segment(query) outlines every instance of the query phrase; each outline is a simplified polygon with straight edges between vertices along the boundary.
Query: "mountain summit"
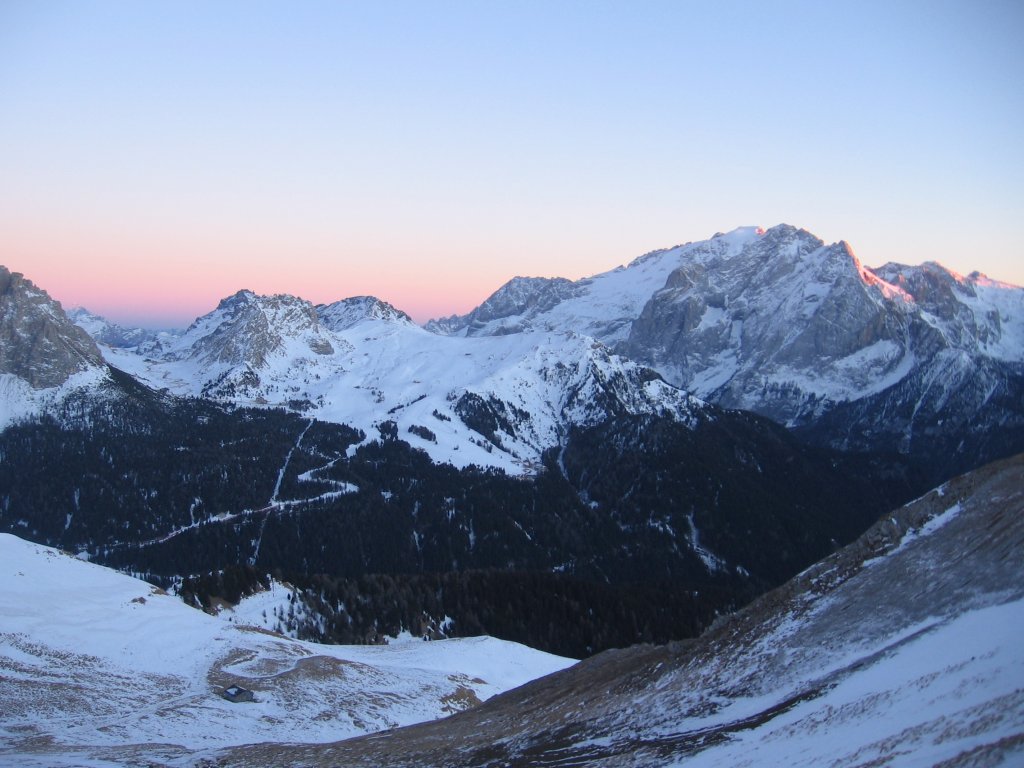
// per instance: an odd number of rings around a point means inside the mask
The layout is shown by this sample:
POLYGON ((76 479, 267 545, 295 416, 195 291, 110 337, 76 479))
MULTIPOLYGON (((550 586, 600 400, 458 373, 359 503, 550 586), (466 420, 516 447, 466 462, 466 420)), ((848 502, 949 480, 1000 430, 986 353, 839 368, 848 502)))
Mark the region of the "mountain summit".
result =
POLYGON ((429 330, 469 337, 570 329, 591 335, 621 354, 656 369, 666 380, 718 405, 754 411, 797 430, 813 441, 842 449, 898 451, 922 458, 940 445, 951 470, 964 469, 1024 445, 1024 289, 991 280, 976 273, 964 278, 932 262, 919 267, 891 264, 875 269, 865 267, 845 241, 829 245, 805 230, 782 224, 767 230, 748 226, 701 241, 643 255, 624 267, 576 282, 515 278, 470 314, 431 322, 429 330))
POLYGON ((103 348, 109 362, 155 389, 168 389, 172 394, 205 397, 234 404, 284 407, 321 420, 350 424, 373 438, 382 431, 398 434, 439 461, 497 467, 519 474, 537 470, 544 450, 560 445, 572 427, 592 427, 610 416, 656 414, 689 423, 704 405, 643 366, 613 353, 592 338, 570 331, 472 339, 449 337, 427 332, 413 323, 405 313, 374 297, 357 297, 315 307, 307 301, 289 295, 261 296, 245 289, 225 299, 178 336, 132 348, 103 348))

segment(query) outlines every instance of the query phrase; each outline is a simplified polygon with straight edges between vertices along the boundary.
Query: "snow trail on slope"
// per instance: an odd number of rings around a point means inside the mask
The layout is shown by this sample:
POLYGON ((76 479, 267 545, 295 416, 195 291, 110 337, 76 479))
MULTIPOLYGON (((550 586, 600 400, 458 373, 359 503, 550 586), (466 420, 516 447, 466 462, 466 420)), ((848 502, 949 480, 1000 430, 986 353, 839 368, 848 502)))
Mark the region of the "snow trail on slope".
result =
POLYGON ((266 508, 266 514, 260 526, 254 546, 254 551, 248 563, 253 566, 257 562, 266 524, 274 509, 279 503, 278 498, 282 481, 294 451, 298 448, 309 429, 317 420, 312 418, 299 435, 295 443, 289 451, 279 472, 272 495, 266 508))
POLYGON ((310 421, 299 435, 295 443, 289 451, 279 472, 272 495, 267 505, 277 504, 281 484, 289 463, 294 452, 300 445, 304 437, 313 424, 315 423, 316 419, 311 419, 310 421))

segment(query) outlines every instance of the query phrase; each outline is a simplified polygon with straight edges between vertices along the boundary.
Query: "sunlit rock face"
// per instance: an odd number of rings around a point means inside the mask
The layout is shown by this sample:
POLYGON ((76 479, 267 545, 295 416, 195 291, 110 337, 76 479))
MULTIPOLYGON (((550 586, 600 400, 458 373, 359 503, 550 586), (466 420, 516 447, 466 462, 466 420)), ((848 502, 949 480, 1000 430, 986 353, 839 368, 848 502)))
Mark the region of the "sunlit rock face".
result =
POLYGON ((55 387, 65 383, 72 375, 103 364, 102 357, 91 337, 67 318, 59 303, 21 274, 0 266, 0 373, 11 374, 23 380, 36 389, 55 387))
POLYGON ((907 334, 908 314, 902 300, 890 305, 880 286, 864 279, 862 267, 844 242, 828 246, 808 232, 780 225, 736 251, 712 247, 700 249, 669 275, 665 286, 651 297, 632 327, 625 349, 629 355, 656 365, 670 380, 727 406, 756 410, 783 423, 792 421, 819 400, 861 396, 887 378, 898 377, 907 357, 901 343, 907 334))
POLYGON ((717 404, 756 411, 798 430, 811 439, 837 448, 941 454, 954 471, 1021 448, 1024 433, 1024 290, 989 280, 978 273, 964 278, 933 262, 917 267, 889 264, 874 270, 863 266, 845 242, 827 245, 806 231, 779 225, 738 249, 715 247, 715 239, 687 255, 647 303, 632 327, 623 351, 659 370, 667 379, 717 404))

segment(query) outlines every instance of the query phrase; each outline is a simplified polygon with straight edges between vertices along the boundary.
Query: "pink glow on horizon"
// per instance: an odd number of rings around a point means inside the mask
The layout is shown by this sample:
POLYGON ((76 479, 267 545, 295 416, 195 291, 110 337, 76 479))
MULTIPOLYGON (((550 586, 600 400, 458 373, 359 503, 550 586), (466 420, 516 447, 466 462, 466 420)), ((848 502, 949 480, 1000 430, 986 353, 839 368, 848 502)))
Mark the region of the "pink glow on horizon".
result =
POLYGON ((375 241, 326 237, 319 241, 314 233, 278 232, 275 237, 205 232, 150 233, 142 228, 97 232, 77 218, 56 229, 31 221, 12 222, 0 244, 0 264, 23 274, 68 309, 80 306, 121 325, 157 328, 182 328, 214 309, 222 299, 246 288, 260 294, 291 294, 316 304, 369 294, 388 302, 421 323, 431 319, 471 311, 514 275, 545 275, 538 262, 543 262, 550 276, 576 278, 616 266, 607 254, 589 252, 585 268, 550 258, 543 248, 524 248, 523 243, 504 243, 502 248, 466 234, 464 242, 418 242, 414 235, 382 235, 375 241))
POLYGON ((247 4, 227 3, 17 3, 3 18, 1 54, 5 112, 0 124, 0 263, 23 273, 67 306, 81 305, 125 324, 183 326, 241 288, 326 302, 361 294, 375 295, 421 320, 470 310, 514 275, 577 278, 606 271, 650 250, 727 231, 744 222, 804 226, 829 243, 849 238, 869 265, 937 261, 967 275, 976 269, 1004 282, 1024 284, 1017 223, 1024 204, 1024 144, 1019 137, 1024 105, 1016 77, 1024 65, 1019 3, 988 4, 985 14, 962 2, 922 18, 915 4, 798 4, 765 12, 692 3, 620 4, 475 4, 472 10, 417 3, 395 10, 375 3, 247 4), (749 94, 772 93, 752 110, 749 94))
POLYGON ((413 236, 384 235, 372 242, 326 238, 321 243, 308 233, 289 232, 273 238, 212 236, 206 231, 155 235, 144 231, 94 232, 80 222, 65 222, 64 229, 51 229, 29 222, 14 222, 0 242, 0 264, 24 275, 68 309, 80 306, 121 325, 157 328, 182 328, 214 309, 221 300, 245 288, 260 294, 288 293, 316 304, 329 303, 354 296, 371 295, 388 302, 422 324, 428 319, 469 312, 515 275, 578 278, 610 269, 651 248, 681 240, 663 237, 634 249, 613 241, 587 249, 541 239, 492 243, 467 235, 465 244, 442 239, 431 244, 417 242, 413 236))
POLYGON ((424 248, 408 256, 412 249, 353 244, 342 250, 299 240, 287 248, 278 243, 246 242, 243 238, 212 243, 199 236, 155 237, 143 232, 96 235, 80 225, 57 231, 21 224, 0 243, 0 264, 25 276, 68 309, 80 306, 119 324, 161 328, 185 327, 198 317, 213 310, 222 299, 246 288, 260 294, 289 293, 318 305, 360 295, 372 295, 389 302, 422 323, 431 318, 470 311, 512 275, 500 274, 504 261, 464 258, 445 262, 424 248))
MULTIPOLYGON (((437 317, 467 312, 480 303, 499 286, 492 284, 474 291, 472 286, 462 286, 463 294, 457 297, 453 284, 432 286, 422 279, 419 286, 398 285, 391 289, 385 287, 382 280, 325 280, 323 285, 314 285, 305 280, 283 279, 278 283, 273 276, 238 275, 197 280, 185 274, 136 282, 129 280, 87 281, 70 278, 47 280, 45 276, 25 272, 26 276, 68 309, 80 306, 121 325, 161 328, 184 328, 198 317, 213 310, 221 300, 245 288, 259 294, 291 294, 315 304, 329 303, 354 296, 373 295, 408 313, 418 323, 437 317)), ((24 271, 12 265, 14 271, 24 271)))
POLYGON ((229 264, 203 270, 196 265, 178 266, 167 263, 124 263, 95 270, 85 259, 62 263, 34 258, 16 259, 6 253, 0 254, 0 264, 24 275, 68 310, 79 306, 121 325, 157 328, 182 328, 214 309, 221 300, 245 288, 259 294, 290 294, 320 305, 359 295, 372 295, 390 303, 420 323, 432 318, 469 312, 509 278, 481 273, 459 283, 451 274, 431 274, 425 270, 396 270, 398 274, 374 274, 337 264, 329 272, 320 266, 305 273, 288 271, 285 264, 275 269, 233 269, 229 264))

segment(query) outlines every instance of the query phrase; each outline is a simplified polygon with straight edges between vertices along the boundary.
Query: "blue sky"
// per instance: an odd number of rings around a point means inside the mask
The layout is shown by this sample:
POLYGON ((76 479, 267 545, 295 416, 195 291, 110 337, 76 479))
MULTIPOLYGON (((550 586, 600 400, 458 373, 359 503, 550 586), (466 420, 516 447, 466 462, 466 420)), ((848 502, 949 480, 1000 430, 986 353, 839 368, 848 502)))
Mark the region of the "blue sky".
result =
POLYGON ((699 239, 740 225, 792 223, 831 241, 846 239, 866 264, 931 260, 1022 285, 1024 265, 1016 231, 1024 215, 1024 2, 427 3, 49 2, 6 0, 0 6, 0 231, 0 263, 26 274, 69 307, 78 303, 122 321, 181 325, 239 288, 294 293, 319 302, 372 292, 423 318, 470 309, 514 274, 579 277, 608 269, 651 249, 699 239))

